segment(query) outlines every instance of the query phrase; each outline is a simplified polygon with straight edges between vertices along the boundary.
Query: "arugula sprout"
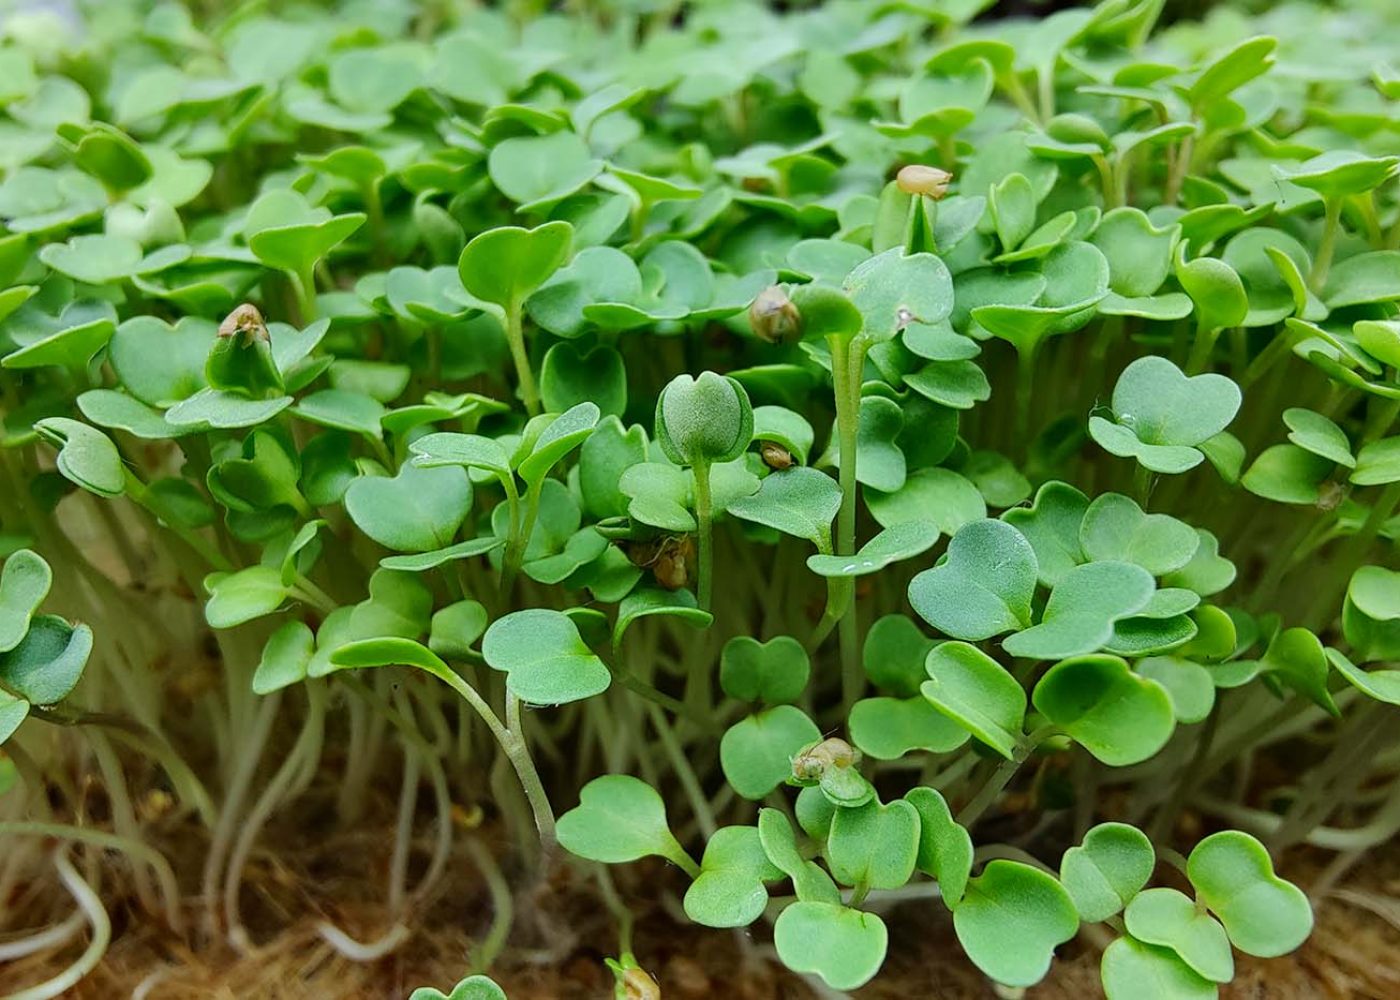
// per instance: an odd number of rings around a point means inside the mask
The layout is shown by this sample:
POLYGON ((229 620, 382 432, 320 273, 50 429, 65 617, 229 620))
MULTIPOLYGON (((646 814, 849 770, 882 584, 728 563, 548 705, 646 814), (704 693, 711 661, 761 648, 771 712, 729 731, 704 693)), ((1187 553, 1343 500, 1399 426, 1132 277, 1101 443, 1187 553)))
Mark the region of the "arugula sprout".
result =
MULTIPOLYGON (((244 889, 256 857, 295 879, 313 853, 327 893, 316 922, 326 948, 373 971, 445 912, 431 904, 481 880, 464 968, 414 1000, 501 1000, 517 948, 557 945, 564 887, 616 926, 601 981, 634 1000, 672 993, 672 970, 633 925, 661 903, 703 928, 746 928, 753 962, 776 962, 823 991, 929 992, 897 950, 936 919, 999 992, 1034 987, 1080 930, 1112 1000, 1212 998, 1236 978, 1235 952, 1268 959, 1304 946, 1314 924, 1294 848, 1337 854, 1313 897, 1396 831, 1400 627, 1400 53, 1394 4, 1226 4, 1203 19, 1155 0, 1104 0, 1029 18, 983 0, 781 4, 620 0, 499 5, 328 0, 241 7, 218 19, 184 0, 85 0, 0 18, 0 857, 48 920, 56 878, 92 929, 90 949, 49 983, 14 982, 24 997, 70 992, 146 921, 200 923, 188 945, 260 955, 244 889), (351 908, 386 931, 362 942, 325 916, 351 908)), ((302 894, 288 892, 257 927, 301 921, 302 894)), ((57 940, 5 923, 13 957, 57 940)))

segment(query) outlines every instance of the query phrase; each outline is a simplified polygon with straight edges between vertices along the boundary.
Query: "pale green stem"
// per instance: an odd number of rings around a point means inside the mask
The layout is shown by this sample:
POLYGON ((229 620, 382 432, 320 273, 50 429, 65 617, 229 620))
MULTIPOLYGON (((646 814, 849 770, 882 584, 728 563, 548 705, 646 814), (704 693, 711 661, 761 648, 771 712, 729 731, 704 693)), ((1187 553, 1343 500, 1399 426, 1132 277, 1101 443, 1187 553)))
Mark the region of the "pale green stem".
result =
MULTIPOLYGON (((827 342, 830 346, 840 462, 839 473, 842 501, 838 514, 834 550, 836 555, 853 555, 855 550, 858 444, 861 377, 868 344, 860 337, 850 340, 830 335, 827 342)), ((859 659, 860 640, 854 601, 848 601, 839 620, 843 699, 848 709, 858 697, 864 680, 859 659)))
POLYGON ((530 364, 522 327, 522 305, 518 302, 511 302, 506 309, 506 337, 517 375, 520 394, 530 417, 538 415, 541 411, 541 404, 539 392, 530 364))
POLYGON ((511 532, 503 560, 501 586, 503 592, 508 591, 519 571, 538 515, 539 499, 544 479, 529 485, 524 500, 525 509, 522 517, 519 509, 520 505, 513 484, 507 485, 507 499, 511 515, 511 532))
POLYGON ((692 465, 695 511, 698 528, 697 561, 697 593, 698 606, 703 610, 709 611, 711 605, 713 581, 713 545, 712 532, 713 508, 710 479, 710 466, 707 461, 699 460, 692 465))
POLYGON ((1057 726, 1046 725, 1019 739, 1011 758, 1003 760, 982 787, 957 815, 957 822, 964 827, 970 827, 996 800, 1021 766, 1039 744, 1059 730, 1057 726))
POLYGON ((1323 231, 1308 279, 1308 285, 1314 292, 1320 293, 1326 283, 1337 241, 1342 205, 1342 199, 1335 197, 1326 199, 1323 231))

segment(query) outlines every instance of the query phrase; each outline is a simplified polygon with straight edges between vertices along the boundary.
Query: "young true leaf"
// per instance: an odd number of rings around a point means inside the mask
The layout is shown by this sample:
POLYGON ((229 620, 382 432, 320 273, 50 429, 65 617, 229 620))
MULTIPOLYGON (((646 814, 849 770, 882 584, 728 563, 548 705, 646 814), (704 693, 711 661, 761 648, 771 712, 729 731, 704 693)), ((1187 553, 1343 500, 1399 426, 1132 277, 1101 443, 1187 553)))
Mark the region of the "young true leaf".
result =
POLYGON ((683 901, 687 916, 705 926, 721 928, 748 926, 760 917, 769 899, 764 883, 782 878, 783 872, 770 861, 760 840, 759 829, 749 826, 731 826, 718 829, 706 844, 698 875, 686 892, 683 901))
POLYGON ((1307 898, 1296 886, 1276 876, 1267 850, 1253 837, 1238 831, 1225 831, 1211 835, 1198 843, 1188 858, 1187 873, 1200 901, 1220 920, 1234 945, 1247 954, 1263 957, 1276 957, 1298 948, 1311 932, 1313 917, 1307 898))
POLYGON ((774 925, 774 944, 784 964, 798 973, 815 973, 832 989, 852 990, 864 985, 879 971, 886 955, 888 932, 883 922, 877 915, 846 907, 834 902, 799 901, 783 909, 774 925))
POLYGON ((805 713, 792 705, 777 705, 741 720, 726 731, 720 743, 720 763, 726 779, 740 796, 752 800, 761 799, 785 781, 792 774, 792 758, 806 746, 820 740, 820 731, 805 713))
POLYGON ((780 636, 764 643, 748 636, 734 636, 722 649, 719 676, 720 684, 728 696, 746 701, 763 701, 770 705, 794 702, 806 687, 810 672, 810 663, 806 650, 794 639, 788 636, 780 636))
POLYGON ((958 939, 969 957, 989 978, 1008 987, 1029 987, 1040 981, 1049 969, 1055 948, 1076 935, 1080 921, 1070 896, 1053 876, 1016 861, 991 860, 982 873, 968 882, 965 895, 954 911, 954 926, 958 939))
POLYGON ((915 610, 934 627, 954 638, 977 641, 1031 624, 1031 600, 1036 586, 1037 568, 1035 553, 1023 534, 1001 521, 981 520, 963 527, 953 536, 944 562, 915 576, 909 586, 909 599, 915 610))
POLYGON ((1154 755, 1170 737, 1176 723, 1172 703, 1165 689, 1152 680, 1132 673, 1123 659, 1114 656, 1090 655, 1063 660, 1044 674, 1034 689, 1032 700, 1038 710, 1106 765, 1121 766, 1137 763, 1154 755))
POLYGON ((938 711, 924 697, 916 696, 907 698, 882 697, 863 699, 851 707, 847 723, 852 742, 866 755, 879 760, 894 760, 916 749, 939 753, 951 751, 966 742, 968 733, 938 711))
POLYGON ((537 608, 507 614, 489 626, 482 640, 482 655, 491 667, 507 673, 507 687, 525 702, 544 705, 555 705, 585 699, 606 690, 612 680, 608 668, 584 643, 575 624, 568 616, 556 611, 537 608))
POLYGON ((1136 458, 1145 468, 1164 473, 1180 473, 1194 467, 1204 458, 1197 446, 1224 429, 1233 419, 1241 403, 1240 389, 1228 378, 1210 373, 1187 378, 1174 364, 1161 357, 1149 356, 1137 359, 1124 370, 1115 387, 1112 399, 1113 422, 1097 415, 1090 418, 1089 432, 1100 445, 1117 456, 1136 458))
POLYGON ((30 627, 30 621, 49 592, 52 581, 52 572, 48 564, 41 556, 29 549, 21 549, 8 555, 0 572, 0 654, 12 649, 24 638, 30 627))
POLYGON ((962 899, 972 867, 974 855, 972 840, 967 830, 956 822, 946 801, 937 790, 925 787, 918 787, 905 794, 905 798, 920 814, 920 835, 915 867, 938 881, 942 900, 949 910, 955 910, 962 899))
POLYGON ((905 884, 913 873, 919 845, 920 819, 915 807, 900 798, 886 805, 874 799, 856 808, 838 809, 827 837, 826 858, 833 876, 840 883, 877 889, 895 889, 905 884))
POLYGON ((1135 827, 1121 823, 1103 823, 1089 830, 1080 844, 1065 851, 1060 867, 1060 881, 1071 897, 1082 920, 1092 923, 1104 921, 1118 913, 1134 899, 1150 879, 1156 862, 1155 853, 1148 837, 1135 827))
POLYGON ((1197 974, 1171 949, 1147 944, 1128 935, 1113 941, 1104 951, 1101 962, 1101 977, 1106 1000, 1216 1000, 1219 991, 1215 985, 1197 974))
POLYGON ((1172 888, 1153 888, 1142 892, 1129 903, 1125 916, 1126 928, 1135 938, 1147 944, 1171 949, 1193 972, 1205 979, 1218 983, 1228 983, 1234 978, 1235 968, 1229 939, 1223 926, 1209 914, 1201 911, 1189 897, 1172 888))
POLYGON ((1087 563, 1070 570, 1052 591, 1039 624, 1008 637, 1002 645, 1013 656, 1046 659, 1070 657, 1096 651, 1112 639, 1115 623, 1146 608, 1154 591, 1152 576, 1138 565, 1114 561, 1087 563))
POLYGON ((664 802, 656 791, 640 779, 624 774, 609 774, 592 780, 581 789, 579 805, 559 817, 557 831, 559 842, 567 850, 580 857, 606 863, 624 863, 652 855, 663 857, 690 871, 697 870, 669 829, 664 802))
POLYGON ((1021 738, 1026 707, 1026 694, 1018 681, 999 664, 974 646, 960 642, 944 642, 930 651, 925 662, 929 679, 922 684, 921 693, 936 708, 981 741, 1008 759, 1012 758, 1021 738))

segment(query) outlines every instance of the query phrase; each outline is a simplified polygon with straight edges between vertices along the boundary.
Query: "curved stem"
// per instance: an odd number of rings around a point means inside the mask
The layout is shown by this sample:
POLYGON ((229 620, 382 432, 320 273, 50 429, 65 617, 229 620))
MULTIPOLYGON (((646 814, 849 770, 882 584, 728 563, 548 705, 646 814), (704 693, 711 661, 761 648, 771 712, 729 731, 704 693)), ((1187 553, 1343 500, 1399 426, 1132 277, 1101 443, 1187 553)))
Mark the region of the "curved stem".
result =
POLYGON ((71 965, 58 975, 45 982, 9 995, 5 1000, 47 1000, 64 995, 98 966, 111 942, 112 930, 110 918, 97 894, 61 852, 54 859, 61 879, 92 927, 92 939, 84 953, 71 965))
POLYGON ((1342 198, 1332 197, 1325 200, 1325 213, 1323 231, 1308 279, 1308 287, 1316 293, 1320 293, 1327 281, 1340 227, 1340 218, 1342 207, 1342 198))
POLYGON ((152 869, 159 885, 171 928, 178 933, 183 933, 183 921, 178 883, 169 861, 152 847, 140 841, 103 831, 52 823, 32 821, 0 821, 0 836, 32 835, 88 844, 107 850, 118 851, 146 864, 152 869))
POLYGON ((541 411, 541 403, 538 388, 531 368, 524 338, 522 323, 522 305, 517 302, 511 302, 506 309, 505 322, 505 333, 517 376, 519 391, 530 417, 538 415, 541 411))
POLYGON ((510 887, 494 857, 478 838, 470 837, 466 843, 467 850, 487 885, 493 908, 492 920, 487 935, 472 954, 471 966, 474 971, 486 973, 504 948, 509 936, 514 917, 514 899, 510 887))

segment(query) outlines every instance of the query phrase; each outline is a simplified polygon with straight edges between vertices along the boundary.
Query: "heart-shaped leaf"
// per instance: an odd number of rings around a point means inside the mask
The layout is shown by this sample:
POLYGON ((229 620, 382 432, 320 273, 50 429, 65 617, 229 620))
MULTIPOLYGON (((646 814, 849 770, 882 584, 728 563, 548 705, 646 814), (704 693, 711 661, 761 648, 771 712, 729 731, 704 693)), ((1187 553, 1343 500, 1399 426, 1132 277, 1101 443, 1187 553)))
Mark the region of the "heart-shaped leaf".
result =
POLYGON ((451 543, 471 507, 473 490, 464 469, 454 466, 426 468, 406 462, 394 477, 364 476, 352 483, 345 495, 346 511, 358 527, 377 542, 395 551, 424 552, 443 548, 451 543))
POLYGON ((315 639, 309 627, 299 621, 291 621, 283 624, 268 638, 252 681, 252 690, 259 695, 266 695, 305 680, 310 662, 315 650, 315 639))
POLYGON ((908 698, 877 697, 861 700, 851 707, 847 723, 852 742, 865 754, 879 760, 894 760, 917 748, 938 753, 951 751, 967 741, 967 733, 934 708, 928 700, 918 695, 908 698))
POLYGON ((499 190, 518 205, 521 212, 543 211, 585 186, 603 171, 603 161, 592 158, 586 143, 577 135, 568 131, 558 131, 546 135, 513 137, 502 141, 491 150, 488 165, 491 180, 499 190))
POLYGON ((780 636, 764 643, 748 636, 735 636, 728 641, 722 650, 719 677, 723 690, 731 697, 746 701, 762 701, 772 705, 794 702, 806 687, 810 672, 810 662, 806 651, 800 643, 788 636, 780 636))
POLYGON ((778 809, 764 808, 759 810, 758 825, 759 836, 764 851, 770 862, 792 879, 795 892, 799 900, 840 904, 840 892, 827 873, 816 862, 806 859, 802 854, 787 816, 778 809))
POLYGON ((488 230, 475 237, 463 250, 458 266, 462 284, 473 297, 508 310, 515 309, 563 265, 568 256, 573 234, 572 226, 564 222, 550 222, 531 230, 515 227, 500 227, 488 230))
POLYGON ((32 705, 48 706, 58 703, 74 689, 81 677, 93 648, 93 633, 85 624, 74 625, 55 615, 39 615, 32 618, 25 636, 10 649, 0 653, 0 686, 32 705))
MULTIPOLYGON (((1400 658, 1400 602, 1396 595, 1400 588, 1400 574, 1377 566, 1362 566, 1354 572, 1350 581, 1343 609, 1343 628, 1347 639, 1360 663, 1400 658)), ((0 580, 0 594, 5 587, 0 580)))
POLYGON ((954 928, 959 941, 972 962, 994 981, 1010 987, 1029 987, 1040 981, 1049 969, 1055 948, 1076 935, 1080 921, 1070 896, 1052 875, 1016 861, 990 860, 982 874, 968 881, 964 897, 954 911, 954 928))
POLYGON ((1240 389, 1227 377, 1210 373, 1187 378, 1172 362, 1152 354, 1134 361, 1120 375, 1112 396, 1113 421, 1098 416, 1090 417, 1090 433, 1099 444, 1115 455, 1135 458, 1149 470, 1165 473, 1181 473, 1199 464, 1203 457, 1196 447, 1224 429, 1233 419, 1241 403, 1240 389))
POLYGON ((868 677, 877 688, 902 698, 918 695, 921 683, 926 679, 925 661, 928 653, 936 644, 934 640, 924 635, 913 621, 904 615, 892 614, 877 619, 867 632, 862 657, 863 666, 868 677))
POLYGON ((953 535, 965 526, 986 516, 986 503, 976 485, 960 473, 944 468, 924 468, 911 473, 898 491, 886 494, 867 489, 864 494, 872 516, 885 529, 907 522, 930 522, 937 526, 941 533, 953 535))
POLYGON ((686 915, 703 926, 720 928, 748 926, 761 916, 769 898, 764 882, 780 879, 783 874, 769 859, 760 840, 759 829, 749 826, 731 826, 718 829, 706 844, 698 875, 685 894, 683 902, 686 915))
POLYGON ((574 622, 562 612, 537 608, 507 614, 488 627, 482 642, 482 655, 490 666, 507 674, 507 686, 518 697, 533 704, 554 705, 585 699, 606 690, 612 679, 607 667, 585 644, 574 622))
POLYGON ((600 416, 600 411, 597 405, 590 401, 579 403, 551 420, 540 433, 529 453, 518 464, 517 471, 526 484, 535 484, 541 481, 555 465, 584 442, 592 432, 600 416))
POLYGON ((816 726, 804 712, 792 705, 777 705, 741 720, 726 731, 720 743, 720 761, 726 780, 742 798, 760 800, 789 778, 792 772, 792 758, 805 747, 819 740, 821 735, 816 726))
POLYGON ((1080 538, 1082 524, 1089 505, 1088 497, 1073 487, 1060 481, 1049 481, 1039 488, 1030 507, 1013 507, 1002 514, 1001 520, 1012 525, 1026 537, 1035 553, 1038 579, 1044 585, 1054 587, 1066 573, 1086 560, 1080 538))
POLYGON ((1216 983, 1228 983, 1234 978, 1235 968, 1229 939, 1224 928, 1216 919, 1198 909, 1195 903, 1183 893, 1171 888, 1153 888, 1142 892, 1129 903, 1125 916, 1125 924, 1133 937, 1147 944, 1171 949, 1197 975, 1216 983))
POLYGON ((919 845, 920 819, 915 807, 900 798, 886 805, 872 800, 858 807, 838 809, 827 837, 826 858, 834 878, 840 883, 877 889, 895 889, 905 884, 913 873, 919 845))
POLYGON ((1169 739, 1176 723, 1170 695, 1156 682, 1133 673, 1119 656, 1085 655, 1061 661, 1044 674, 1035 688, 1031 699, 1038 710, 1106 765, 1121 766, 1137 763, 1154 755, 1169 739))
POLYGON ((1007 523, 985 519, 962 527, 951 539, 944 562, 915 576, 909 586, 909 599, 916 612, 937 629, 955 638, 976 641, 1030 625, 1031 601, 1036 586, 1037 568, 1035 553, 1025 536, 1007 523))
POLYGON ((1111 561, 1084 564, 1071 569, 1051 592, 1039 624, 1008 637, 1002 646, 1014 656, 1041 659, 1058 659, 1096 651, 1112 638, 1114 623, 1140 611, 1148 605, 1154 590, 1153 578, 1147 571, 1133 564, 1111 561))
POLYGON ((1155 852, 1147 835, 1131 825, 1113 822, 1098 825, 1088 831, 1080 844, 1065 851, 1060 867, 1060 881, 1073 900, 1082 920, 1092 923, 1101 922, 1117 914, 1135 898, 1151 878, 1156 862, 1155 852))
POLYGON ((1018 681, 999 664, 974 646, 960 642, 944 642, 930 651, 926 660, 926 669, 930 679, 921 685, 921 694, 939 711, 1006 758, 1011 759, 1021 739, 1027 701, 1025 692, 1018 681))
POLYGON ((1109 560, 1130 563, 1140 566, 1154 576, 1162 576, 1187 565, 1201 543, 1199 537, 1189 525, 1166 514, 1147 514, 1131 499, 1120 494, 1109 493, 1096 498, 1086 510, 1080 529, 1080 540, 1083 551, 1091 561, 1109 560))
POLYGON ((1214 984, 1196 974, 1173 950, 1144 943, 1130 936, 1115 939, 1105 950, 1101 962, 1101 977, 1106 1000, 1216 1000, 1219 991, 1214 984))
POLYGON ((772 473, 763 480, 760 489, 752 495, 735 500, 728 505, 728 512, 737 517, 755 522, 812 542, 820 548, 829 548, 830 526, 841 506, 841 490, 836 481, 826 474, 807 467, 795 467, 784 471, 772 473))
POLYGON ((204 585, 211 597, 205 607, 206 619, 212 628, 230 628, 274 612, 280 608, 289 595, 290 589, 283 581, 279 570, 270 566, 256 565, 230 573, 215 573, 205 578, 204 585))
POLYGON ((1187 873, 1200 901, 1221 921, 1234 945, 1245 953, 1259 957, 1274 957, 1288 953, 1300 946, 1313 929, 1313 915, 1306 896, 1296 886, 1276 876, 1267 850, 1253 837, 1238 831, 1222 831, 1206 838, 1196 845, 1188 858, 1187 873))
POLYGON ((888 341, 912 321, 934 325, 947 318, 953 308, 953 284, 947 268, 941 259, 930 253, 905 254, 900 246, 873 256, 856 266, 844 279, 843 290, 863 317, 862 333, 874 342, 888 341))
POLYGON ((458 982, 446 996, 439 990, 429 987, 418 988, 410 995, 409 1000, 507 1000, 505 992, 493 981, 485 975, 472 975, 458 982))
POLYGON ((799 901, 790 905, 780 913, 774 925, 774 943, 780 958, 787 967, 800 973, 815 973, 832 989, 853 990, 863 985, 876 975, 884 961, 888 942, 888 931, 878 916, 830 902, 799 901))
POLYGON ((581 789, 579 805, 559 817, 557 831, 559 842, 567 850, 580 857, 606 863, 624 863, 652 855, 660 856, 693 871, 695 867, 669 829, 664 802, 652 787, 639 779, 626 774, 608 774, 590 781, 581 789))
POLYGON ((45 440, 59 449, 56 464, 59 472, 70 481, 100 497, 119 497, 125 490, 127 473, 119 452, 108 436, 88 425, 65 417, 53 417, 36 422, 35 429, 45 440))

